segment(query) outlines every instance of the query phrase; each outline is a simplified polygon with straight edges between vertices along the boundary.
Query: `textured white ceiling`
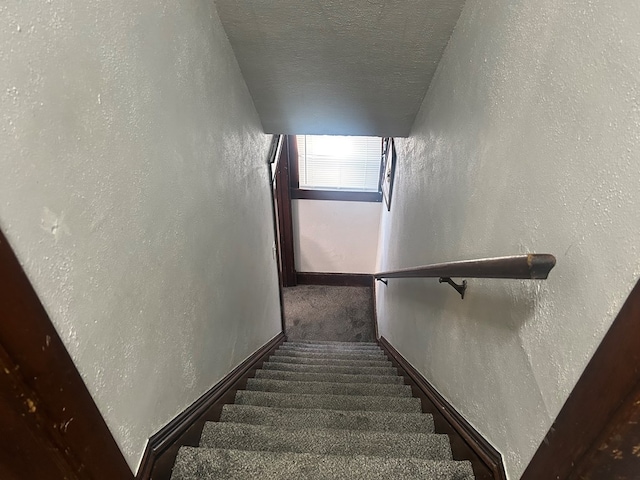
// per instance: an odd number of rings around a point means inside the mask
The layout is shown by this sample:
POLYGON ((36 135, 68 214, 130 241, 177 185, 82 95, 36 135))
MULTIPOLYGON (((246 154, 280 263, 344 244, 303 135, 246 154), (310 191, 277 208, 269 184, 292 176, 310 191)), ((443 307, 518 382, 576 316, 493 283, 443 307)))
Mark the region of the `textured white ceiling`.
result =
POLYGON ((266 133, 407 136, 433 75, 464 4, 462 0, 216 0, 219 14, 236 56, 266 133))

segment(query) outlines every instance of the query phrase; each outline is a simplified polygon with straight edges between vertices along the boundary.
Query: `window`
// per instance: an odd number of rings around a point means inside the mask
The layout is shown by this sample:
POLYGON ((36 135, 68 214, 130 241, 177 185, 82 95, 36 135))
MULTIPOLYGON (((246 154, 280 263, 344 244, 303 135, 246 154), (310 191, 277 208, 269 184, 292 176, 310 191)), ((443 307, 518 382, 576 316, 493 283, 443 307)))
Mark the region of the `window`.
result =
POLYGON ((295 137, 292 164, 292 198, 306 198, 369 201, 381 201, 380 174, 382 151, 382 140, 378 137, 346 136, 318 136, 300 135, 295 137))

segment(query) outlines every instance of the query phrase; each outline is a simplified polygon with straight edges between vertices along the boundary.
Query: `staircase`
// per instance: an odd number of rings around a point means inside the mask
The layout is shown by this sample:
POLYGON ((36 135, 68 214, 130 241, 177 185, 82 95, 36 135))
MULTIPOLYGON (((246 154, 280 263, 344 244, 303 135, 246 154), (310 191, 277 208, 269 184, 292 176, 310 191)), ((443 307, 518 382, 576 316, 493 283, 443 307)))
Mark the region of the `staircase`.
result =
POLYGON ((448 436, 435 434, 432 415, 421 413, 421 405, 378 345, 373 343, 310 342, 284 342, 248 383, 246 390, 238 391, 233 404, 224 406, 220 421, 207 423, 203 430, 199 447, 182 447, 178 453, 171 480, 222 479, 230 480, 335 479, 474 480, 470 462, 453 461, 448 436))

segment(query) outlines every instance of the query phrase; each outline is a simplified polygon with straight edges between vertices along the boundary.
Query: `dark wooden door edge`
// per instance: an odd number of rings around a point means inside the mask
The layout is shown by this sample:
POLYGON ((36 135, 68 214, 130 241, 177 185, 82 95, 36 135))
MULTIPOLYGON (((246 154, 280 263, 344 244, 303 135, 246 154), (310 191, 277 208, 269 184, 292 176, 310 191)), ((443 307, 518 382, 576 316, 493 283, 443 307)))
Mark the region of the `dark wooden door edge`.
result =
POLYGON ((373 287, 373 275, 371 274, 328 273, 311 272, 297 272, 297 283, 301 285, 316 285, 339 286, 362 286, 373 287))
POLYGON ((568 480, 581 480, 585 479, 594 480, 634 480, 640 477, 640 381, 634 391, 622 404, 608 423, 597 440, 579 461, 568 477, 568 480))
POLYGON ((507 480, 501 454, 454 409, 437 391, 384 337, 380 337, 379 342, 394 364, 405 378, 405 383, 411 385, 415 396, 421 398, 423 412, 433 414, 437 432, 449 434, 455 460, 468 460, 472 463, 476 480, 507 480))
POLYGON ((0 324, 0 388, 2 392, 2 415, 0 419, 0 430, 5 435, 7 426, 13 424, 11 442, 19 444, 23 435, 28 449, 10 457, 6 449, 0 450, 0 464, 9 465, 30 462, 30 471, 38 468, 37 478, 79 478, 83 479, 104 478, 133 479, 133 475, 77 369, 4 235, 0 231, 0 304, 2 308, 2 320, 0 324), (33 464, 34 455, 36 461, 42 462, 42 467, 33 464), (22 422, 23 428, 16 429, 17 422, 22 422), (57 471, 50 471, 51 465, 57 465, 57 471))
POLYGON ((588 478, 592 480, 619 478, 624 479, 638 478, 640 466, 640 423, 633 423, 640 410, 640 312, 640 280, 635 286, 574 388, 524 473, 521 480, 588 478))
POLYGON ((224 404, 233 403, 237 390, 245 388, 248 378, 252 377, 262 364, 286 339, 284 333, 280 333, 254 353, 198 399, 191 405, 150 438, 148 442, 136 479, 169 480, 179 447, 183 445, 194 446, 198 445, 203 426, 206 421, 218 421, 224 404))
POLYGON ((279 234, 278 243, 279 241, 280 258, 282 269, 282 284, 284 287, 295 286, 296 278, 295 264, 294 237, 292 210, 289 182, 290 182, 290 171, 292 163, 290 159, 295 154, 295 142, 288 138, 281 151, 281 156, 278 162, 276 177, 277 213, 279 234))
POLYGON ((379 341, 380 339, 378 323, 377 300, 377 291, 375 283, 372 286, 373 313, 374 327, 374 332, 376 341, 379 341))
POLYGON ((286 332, 286 322, 284 312, 283 274, 282 267, 282 261, 280 240, 278 216, 278 210, 276 186, 276 177, 271 174, 271 165, 273 162, 276 174, 277 174, 283 150, 287 148, 283 145, 287 138, 281 134, 278 145, 275 150, 273 160, 268 164, 271 202, 272 217, 274 236, 274 247, 275 251, 278 282, 279 300, 280 310, 281 328, 282 332, 286 332))

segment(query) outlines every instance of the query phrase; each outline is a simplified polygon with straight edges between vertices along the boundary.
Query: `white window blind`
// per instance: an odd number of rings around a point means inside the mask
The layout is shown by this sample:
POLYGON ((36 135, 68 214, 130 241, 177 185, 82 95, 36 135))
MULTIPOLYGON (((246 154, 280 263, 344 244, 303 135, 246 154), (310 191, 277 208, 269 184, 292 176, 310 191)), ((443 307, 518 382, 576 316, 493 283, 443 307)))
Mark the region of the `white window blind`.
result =
POLYGON ((299 185, 301 189, 353 191, 378 192, 382 149, 382 140, 378 137, 348 136, 321 136, 297 135, 299 175, 299 185))

